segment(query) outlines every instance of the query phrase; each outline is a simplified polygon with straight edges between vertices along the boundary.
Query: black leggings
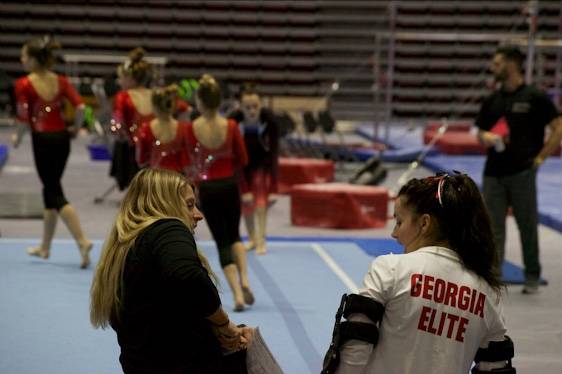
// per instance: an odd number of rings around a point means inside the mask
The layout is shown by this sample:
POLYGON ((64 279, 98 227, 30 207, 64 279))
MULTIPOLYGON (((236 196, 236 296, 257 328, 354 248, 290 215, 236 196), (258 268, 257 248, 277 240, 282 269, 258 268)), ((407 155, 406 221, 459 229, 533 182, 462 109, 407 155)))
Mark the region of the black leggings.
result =
POLYGON ((70 135, 66 130, 58 132, 32 132, 32 139, 34 159, 39 177, 43 185, 43 199, 45 208, 59 210, 68 203, 62 188, 61 180, 70 151, 70 135))
POLYGON ((133 178, 139 170, 139 168, 135 159, 135 146, 129 143, 129 141, 125 139, 117 139, 114 144, 113 148, 110 171, 110 176, 114 177, 120 190, 122 191, 128 187, 133 178))
POLYGON ((233 263, 232 246, 236 242, 241 240, 239 232, 240 217, 241 211, 241 201, 238 186, 234 178, 226 178, 222 179, 201 182, 199 186, 199 196, 201 209, 204 215, 213 237, 219 251, 220 263, 223 268, 233 263))

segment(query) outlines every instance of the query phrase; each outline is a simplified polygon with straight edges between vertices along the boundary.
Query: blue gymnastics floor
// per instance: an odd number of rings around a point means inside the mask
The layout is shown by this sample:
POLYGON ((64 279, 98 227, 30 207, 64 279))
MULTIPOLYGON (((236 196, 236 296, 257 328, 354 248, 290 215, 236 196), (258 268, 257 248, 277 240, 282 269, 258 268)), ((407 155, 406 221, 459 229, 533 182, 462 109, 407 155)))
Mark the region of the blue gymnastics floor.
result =
MULTIPOLYGON (((562 189, 562 179, 561 175, 562 165, 562 157, 549 157, 539 170, 537 182, 538 192, 538 206, 540 223, 562 233, 562 200, 558 197, 562 189)), ((481 187, 485 157, 480 155, 457 156, 441 154, 432 149, 422 161, 422 165, 436 172, 451 172, 455 170, 464 172, 471 176, 481 187)), ((410 161, 414 160, 422 146, 422 127, 409 131, 404 130, 405 126, 390 126, 390 146, 403 152, 414 156, 410 161)), ((365 138, 373 140, 374 131, 367 126, 357 128, 356 133, 365 138)))
MULTIPOLYGON (((94 269, 82 270, 78 268, 79 255, 74 243, 68 240, 56 240, 53 245, 51 258, 47 261, 29 257, 25 252, 25 247, 38 244, 36 239, 0 239, 0 373, 108 374, 121 372, 118 360, 119 349, 113 330, 94 330, 89 323, 89 289, 94 269)), ((250 279, 256 298, 256 304, 242 313, 231 313, 233 305, 230 292, 221 272, 217 272, 221 280, 221 300, 235 322, 259 327, 272 352, 286 373, 319 373, 323 356, 330 340, 335 313, 342 293, 354 290, 361 282, 374 256, 390 252, 401 253, 403 249, 392 240, 380 239, 365 239, 271 238, 266 256, 256 256, 253 252, 248 255, 250 279)), ((217 252, 211 242, 199 242, 200 247, 207 255, 214 270, 219 268, 217 252)), ((508 263, 505 269, 515 280, 522 280, 521 269, 508 263)), ((93 260, 99 257, 101 242, 97 241, 92 254, 93 260)))
POLYGON ((2 169, 8 158, 9 152, 9 148, 7 145, 1 144, 0 145, 0 170, 2 169))
MULTIPOLYGON (((560 191, 562 191, 562 159, 557 157, 549 157, 539 169, 537 179, 539 219, 540 223, 557 231, 562 232, 562 206, 560 196, 560 191)), ((423 165, 437 172, 444 171, 450 173, 454 170, 465 172, 473 178, 477 184, 481 186, 483 169, 485 160, 485 156, 461 156, 435 155, 427 157, 423 162, 423 165)))

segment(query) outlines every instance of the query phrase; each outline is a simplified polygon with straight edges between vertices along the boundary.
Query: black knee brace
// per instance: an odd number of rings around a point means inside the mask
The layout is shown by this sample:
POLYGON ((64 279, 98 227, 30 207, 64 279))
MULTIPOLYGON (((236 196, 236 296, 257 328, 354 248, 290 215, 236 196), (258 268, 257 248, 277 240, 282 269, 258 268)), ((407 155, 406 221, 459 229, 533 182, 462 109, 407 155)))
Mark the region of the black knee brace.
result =
POLYGON ((488 348, 480 348, 477 352, 474 360, 477 365, 472 370, 472 374, 515 374, 517 370, 512 365, 511 359, 514 357, 514 345, 510 337, 506 335, 503 341, 499 342, 493 341, 489 342, 488 348), (478 364, 482 362, 505 362, 505 367, 491 370, 490 371, 478 369, 478 364))
POLYGON ((376 301, 367 297, 354 294, 348 295, 344 293, 335 318, 335 322, 331 344, 324 358, 322 374, 329 374, 334 373, 339 364, 340 358, 340 347, 347 341, 351 339, 357 339, 376 345, 378 341, 378 328, 377 324, 381 321, 384 313, 384 306, 376 301), (366 315, 374 324, 359 322, 348 321, 340 322, 342 316, 347 319, 352 313, 360 313, 366 315))

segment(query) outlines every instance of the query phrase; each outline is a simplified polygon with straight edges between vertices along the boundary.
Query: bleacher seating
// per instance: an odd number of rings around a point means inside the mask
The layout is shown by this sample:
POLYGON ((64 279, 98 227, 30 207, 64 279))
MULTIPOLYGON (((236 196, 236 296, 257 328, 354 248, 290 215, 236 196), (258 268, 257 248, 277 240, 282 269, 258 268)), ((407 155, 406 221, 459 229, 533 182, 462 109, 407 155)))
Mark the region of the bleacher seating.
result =
MULTIPOLYGON (((479 107, 479 101, 486 93, 485 79, 490 75, 486 70, 494 52, 501 39, 508 35, 526 38, 528 33, 527 14, 523 11, 528 2, 523 1, 405 1, 396 3, 396 34, 404 36, 396 38, 395 49, 395 64, 392 97, 394 117, 421 118, 474 118, 479 107), (484 37, 469 41, 467 35, 486 35, 490 38, 484 37), (425 35, 438 33, 444 37, 432 39, 425 35), (460 39, 446 38, 453 33, 457 34, 460 39)), ((558 38, 559 32, 560 7, 558 2, 540 1, 537 25, 537 34, 544 38, 558 38)), ((553 87, 556 64, 556 48, 542 48, 537 50, 537 57, 534 83, 543 87, 553 87)))
MULTIPOLYGON (((411 33, 420 40, 397 39, 394 45, 395 64, 391 92, 393 117, 442 117, 473 118, 478 107, 478 97, 485 93, 483 72, 498 41, 448 41, 424 40, 423 33, 465 34, 484 33, 527 35, 527 22, 522 10, 527 1, 384 1, 325 0, 245 1, 228 0, 92 2, 24 2, 16 0, 2 0, 0 4, 0 70, 14 77, 23 73, 19 59, 21 45, 28 39, 49 32, 55 34, 63 45, 65 53, 82 53, 123 55, 138 45, 145 47, 150 55, 167 57, 166 76, 168 81, 197 76, 208 71, 234 87, 249 79, 256 80, 260 89, 268 95, 330 96, 330 110, 338 120, 374 120, 385 118, 385 110, 389 41, 378 37, 389 30, 389 4, 396 4, 395 34, 411 33), (335 81, 340 83, 337 92, 331 92, 330 87, 335 81), (470 98, 477 99, 463 105, 470 98)), ((558 37, 560 5, 558 1, 539 1, 538 31, 542 37, 558 37)), ((537 60, 537 84, 552 87, 557 66, 555 48, 542 49, 537 60)), ((80 64, 78 74, 97 77, 106 76, 114 72, 114 65, 80 64)))

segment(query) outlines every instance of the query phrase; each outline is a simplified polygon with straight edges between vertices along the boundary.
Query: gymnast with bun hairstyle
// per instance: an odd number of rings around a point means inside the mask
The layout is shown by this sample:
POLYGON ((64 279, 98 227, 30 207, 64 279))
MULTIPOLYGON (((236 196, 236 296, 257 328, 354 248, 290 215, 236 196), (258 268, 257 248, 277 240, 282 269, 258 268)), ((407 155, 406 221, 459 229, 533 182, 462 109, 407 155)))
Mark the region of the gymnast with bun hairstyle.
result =
POLYGON ((113 111, 110 129, 116 140, 113 145, 110 175, 115 178, 120 190, 125 189, 139 168, 135 158, 135 145, 138 129, 142 123, 154 119, 152 103, 152 91, 150 87, 154 76, 153 66, 144 57, 146 52, 141 48, 135 48, 129 53, 129 57, 117 68, 117 80, 121 88, 116 94, 113 100, 113 111))
POLYGON ((163 168, 173 170, 183 174, 187 174, 188 161, 186 139, 186 133, 187 123, 175 119, 174 115, 177 105, 177 85, 171 85, 166 87, 159 87, 153 89, 151 101, 155 118, 149 121, 142 123, 138 131, 136 146, 136 159, 140 167, 163 168))
POLYGON ((21 129, 28 128, 31 132, 33 153, 36 169, 43 188, 43 234, 40 246, 28 249, 29 255, 45 259, 49 258, 52 241, 59 215, 77 242, 81 258, 80 267, 85 268, 90 265, 89 253, 93 244, 84 234, 77 211, 68 201, 64 193, 61 181, 70 152, 70 139, 83 122, 85 106, 80 96, 65 76, 57 74, 51 70, 56 61, 55 52, 62 47, 53 37, 47 35, 41 38, 30 40, 23 45, 21 52, 21 62, 29 74, 17 80, 15 86, 17 116, 16 121, 20 123, 18 131, 12 139, 15 147, 20 144, 22 133, 21 129), (69 102, 75 109, 74 126, 67 127, 63 115, 64 102, 69 102))
POLYGON ((219 251, 221 265, 233 295, 235 311, 243 311, 246 305, 254 304, 254 297, 249 284, 246 254, 239 232, 241 205, 238 176, 248 161, 247 151, 237 123, 233 120, 228 120, 218 113, 221 102, 221 92, 219 84, 211 75, 205 74, 199 80, 200 85, 196 95, 197 110, 202 114, 186 127, 187 141, 191 177, 198 185, 201 208, 219 251))

